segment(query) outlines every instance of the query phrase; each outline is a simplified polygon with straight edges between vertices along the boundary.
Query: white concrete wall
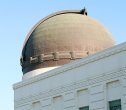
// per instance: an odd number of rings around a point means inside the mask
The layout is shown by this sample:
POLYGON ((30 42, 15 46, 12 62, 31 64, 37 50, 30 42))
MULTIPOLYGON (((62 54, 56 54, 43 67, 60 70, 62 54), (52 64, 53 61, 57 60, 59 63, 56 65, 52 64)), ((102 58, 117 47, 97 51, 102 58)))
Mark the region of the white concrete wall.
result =
POLYGON ((84 106, 88 106, 89 104, 89 109, 92 110, 108 110, 108 101, 119 99, 121 99, 122 105, 122 110, 126 110, 126 43, 114 47, 83 59, 74 62, 58 68, 49 72, 41 74, 35 77, 24 80, 14 85, 14 90, 15 110, 59 110, 57 109, 64 110, 78 110, 78 108, 84 106))

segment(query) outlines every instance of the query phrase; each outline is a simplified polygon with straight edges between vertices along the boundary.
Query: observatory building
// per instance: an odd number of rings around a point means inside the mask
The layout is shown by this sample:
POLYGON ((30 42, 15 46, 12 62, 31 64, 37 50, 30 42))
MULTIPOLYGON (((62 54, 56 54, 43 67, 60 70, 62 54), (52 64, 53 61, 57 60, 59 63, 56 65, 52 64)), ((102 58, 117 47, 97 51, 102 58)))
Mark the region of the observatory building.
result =
POLYGON ((28 34, 24 43, 23 47, 20 61, 22 68, 23 76, 22 81, 13 85, 14 93, 14 110, 125 110, 126 108, 126 47, 126 43, 116 45, 110 32, 103 26, 97 21, 88 16, 86 10, 85 9, 81 10, 69 10, 57 12, 46 17, 38 22, 31 30, 28 34))

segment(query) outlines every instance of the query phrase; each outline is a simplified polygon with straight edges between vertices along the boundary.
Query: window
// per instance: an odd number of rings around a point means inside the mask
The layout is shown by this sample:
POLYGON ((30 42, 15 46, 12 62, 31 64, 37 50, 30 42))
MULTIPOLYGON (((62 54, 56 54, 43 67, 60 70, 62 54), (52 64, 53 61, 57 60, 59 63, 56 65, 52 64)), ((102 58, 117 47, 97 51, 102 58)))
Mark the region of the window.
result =
POLYGON ((118 100, 110 101, 109 104, 109 110, 122 110, 121 107, 121 100, 120 99, 118 100))
POLYGON ((89 110, 89 106, 84 106, 86 107, 80 107, 79 110, 89 110))
POLYGON ((38 102, 33 102, 32 105, 32 110, 40 110, 41 103, 39 102, 41 101, 36 101, 38 102))
POLYGON ((53 110, 62 110, 63 106, 63 97, 61 96, 55 96, 57 97, 53 97, 53 110))

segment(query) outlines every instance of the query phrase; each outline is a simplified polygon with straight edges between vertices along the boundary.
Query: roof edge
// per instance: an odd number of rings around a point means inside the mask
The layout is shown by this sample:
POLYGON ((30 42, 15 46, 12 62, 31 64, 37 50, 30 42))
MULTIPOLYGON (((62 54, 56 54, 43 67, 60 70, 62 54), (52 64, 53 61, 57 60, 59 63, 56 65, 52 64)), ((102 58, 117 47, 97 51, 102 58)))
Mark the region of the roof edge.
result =
MULTIPOLYGON (((51 71, 49 71, 34 77, 24 81, 23 82, 21 81, 13 85, 13 89, 17 89, 23 86, 28 85, 34 82, 36 82, 43 79, 54 76, 58 74, 62 74, 64 71, 68 71, 79 67, 82 66, 86 65, 95 61, 99 61, 100 60, 109 57, 107 56, 112 56, 121 52, 126 51, 126 42, 119 44, 110 48, 104 50, 94 54, 82 59, 74 61, 75 62, 70 63, 59 68, 55 69, 51 71)), ((126 71, 126 67, 124 67, 120 68, 121 69, 125 69, 126 71)), ((121 71, 119 69, 117 70, 121 71)))

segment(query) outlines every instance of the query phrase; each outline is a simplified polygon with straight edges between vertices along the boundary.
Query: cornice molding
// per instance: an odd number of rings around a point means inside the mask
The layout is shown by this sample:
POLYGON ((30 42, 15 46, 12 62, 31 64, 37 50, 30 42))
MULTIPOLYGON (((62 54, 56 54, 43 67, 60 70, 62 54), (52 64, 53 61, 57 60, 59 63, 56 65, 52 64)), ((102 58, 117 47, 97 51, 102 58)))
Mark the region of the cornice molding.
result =
POLYGON ((120 80, 121 77, 126 77, 126 67, 122 68, 121 68, 117 70, 107 73, 103 73, 99 75, 91 77, 87 79, 84 79, 80 81, 71 83, 72 84, 64 85, 50 90, 43 92, 38 93, 40 94, 34 94, 32 95, 21 99, 15 100, 15 107, 22 106, 27 103, 31 103, 37 100, 41 100, 40 101, 45 98, 49 98, 54 96, 58 96, 56 95, 59 94, 61 95, 66 92, 71 91, 76 91, 80 88, 88 88, 88 87, 97 83, 105 83, 103 82, 107 83, 115 80, 120 80))

